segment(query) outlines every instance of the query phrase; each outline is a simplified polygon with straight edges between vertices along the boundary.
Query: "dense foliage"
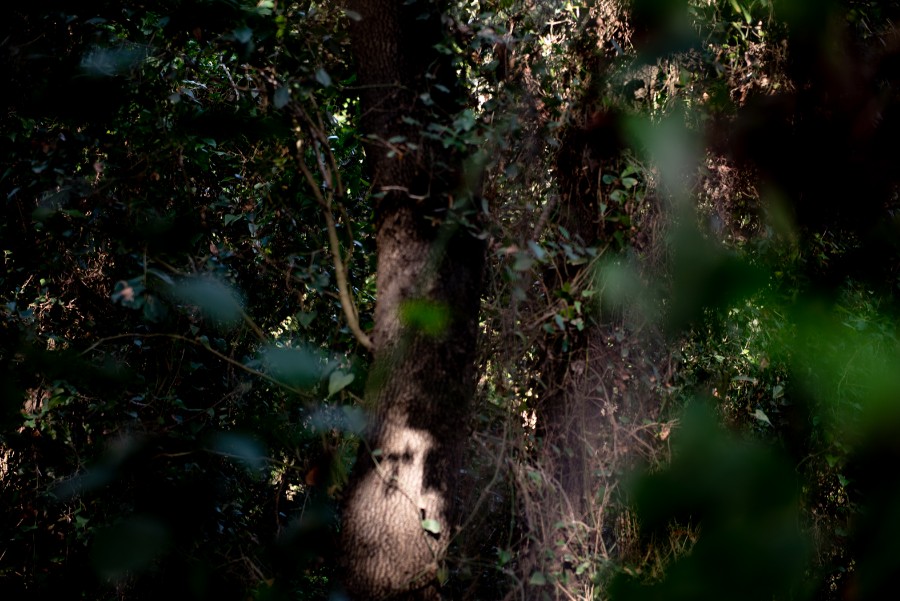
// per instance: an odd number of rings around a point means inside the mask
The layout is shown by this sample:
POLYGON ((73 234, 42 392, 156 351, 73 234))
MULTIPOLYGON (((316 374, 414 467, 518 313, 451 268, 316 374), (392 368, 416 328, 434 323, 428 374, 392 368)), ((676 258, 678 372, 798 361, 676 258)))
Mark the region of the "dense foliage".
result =
MULTIPOLYGON (((469 104, 444 124, 409 122, 423 140, 473 154, 472 171, 484 174, 483 206, 464 223, 488 244, 489 267, 483 283, 478 386, 463 484, 454 494, 464 516, 440 572, 447 598, 879 599, 889 596, 898 561, 900 482, 890 467, 900 458, 897 219, 899 4, 862 0, 611 0, 537 3, 456 1, 446 10, 444 45, 469 93, 469 104)), ((9 598, 185 598, 339 599, 338 539, 342 500, 370 409, 363 401, 375 299, 374 201, 361 138, 358 75, 346 32, 351 12, 333 3, 219 0, 142 3, 92 0, 9 7, 0 39, 4 109, 0 134, 3 266, 0 273, 0 587, 9 598)), ((407 305, 401 319, 437 336, 447 317, 429 305, 407 305)), ((398 160, 416 161, 417 141, 402 135, 370 142, 398 160)))

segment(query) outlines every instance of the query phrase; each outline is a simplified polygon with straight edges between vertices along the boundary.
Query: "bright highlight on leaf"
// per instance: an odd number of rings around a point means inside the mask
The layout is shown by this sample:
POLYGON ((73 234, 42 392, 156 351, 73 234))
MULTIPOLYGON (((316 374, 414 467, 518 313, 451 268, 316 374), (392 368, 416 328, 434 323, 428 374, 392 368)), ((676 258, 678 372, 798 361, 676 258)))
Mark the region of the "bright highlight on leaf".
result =
POLYGON ((423 529, 430 533, 434 534, 438 534, 441 532, 441 528, 440 524, 437 520, 431 519, 424 519, 421 523, 423 529))
POLYGON ((343 372, 339 370, 334 370, 329 377, 328 396, 332 396, 353 382, 355 376, 351 373, 343 372))
POLYGON ((753 415, 756 419, 769 425, 769 426, 773 426, 771 422, 765 413, 760 409, 756 409, 753 415))

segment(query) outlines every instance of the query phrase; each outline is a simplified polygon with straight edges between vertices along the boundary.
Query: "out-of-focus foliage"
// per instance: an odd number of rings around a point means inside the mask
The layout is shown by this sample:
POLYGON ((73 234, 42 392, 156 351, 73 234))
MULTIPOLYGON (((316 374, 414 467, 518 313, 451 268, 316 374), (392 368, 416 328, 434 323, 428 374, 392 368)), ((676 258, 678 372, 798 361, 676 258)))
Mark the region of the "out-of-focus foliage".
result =
POLYGON ((334 569, 325 562, 337 524, 334 491, 344 480, 355 447, 341 432, 359 430, 359 417, 341 407, 362 389, 366 367, 340 315, 322 211, 296 164, 299 159, 319 174, 313 137, 327 138, 328 152, 347 184, 338 222, 348 269, 363 320, 371 313, 371 225, 351 99, 343 89, 351 79, 339 9, 295 4, 218 2, 100 3, 19 5, 7 9, 3 24, 2 231, 2 453, 3 543, 0 579, 7 597, 152 598, 170 594, 199 598, 318 598, 327 594, 334 569))
MULTIPOLYGON (((471 172, 485 172, 483 223, 463 223, 488 240, 490 259, 483 300, 479 387, 464 485, 456 493, 464 518, 442 572, 453 598, 727 598, 889 599, 898 562, 900 483, 890 468, 899 459, 898 300, 897 2, 769 0, 454 2, 446 14, 447 42, 472 98, 450 128, 422 130, 448 148, 478 148, 471 172)), ((337 269, 345 269, 363 330, 370 330, 374 299, 374 222, 359 137, 354 68, 344 29, 349 16, 331 3, 217 1, 93 2, 18 4, 6 11, 0 43, 2 73, 0 271, 0 589, 11 598, 329 598, 338 575, 332 546, 339 527, 339 501, 366 418, 360 401, 369 367, 339 302, 337 269), (342 266, 331 255, 326 211, 335 219, 342 266)), ((400 317, 427 332, 440 333, 448 317, 440 306, 410 304, 400 317)), ((415 156, 408 139, 382 141, 397 161, 415 156)))

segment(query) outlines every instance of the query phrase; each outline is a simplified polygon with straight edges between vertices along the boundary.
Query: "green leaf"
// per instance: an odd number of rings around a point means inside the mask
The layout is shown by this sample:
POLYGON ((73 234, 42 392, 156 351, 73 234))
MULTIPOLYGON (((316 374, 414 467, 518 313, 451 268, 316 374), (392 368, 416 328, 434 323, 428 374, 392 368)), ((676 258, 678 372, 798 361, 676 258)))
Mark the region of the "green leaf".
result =
POLYGON ((252 40, 253 30, 248 27, 244 27, 233 30, 233 34, 235 39, 242 44, 247 44, 252 40))
POLYGON ((555 314, 553 317, 554 321, 559 329, 561 331, 565 331, 566 327, 564 318, 559 314, 555 314))
POLYGON ((310 325, 317 315, 317 311, 305 312, 300 311, 296 316, 298 321, 303 327, 307 327, 310 325))
POLYGON ((516 259, 512 267, 513 270, 521 272, 529 270, 534 264, 534 259, 530 256, 523 252, 519 252, 516 257, 516 259))
POLYGON ((437 336, 442 334, 448 326, 450 321, 450 313, 449 308, 440 303, 423 299, 405 301, 400 308, 400 318, 404 324, 432 336, 437 336))
POLYGON ((330 75, 323 68, 319 68, 315 74, 315 78, 318 83, 325 87, 331 86, 332 82, 330 75))
POLYGON ((355 376, 351 373, 346 373, 339 370, 335 370, 329 375, 328 394, 329 397, 335 394, 353 382, 355 376))
POLYGON ((364 410, 358 407, 346 405, 341 408, 344 415, 344 430, 360 436, 365 430, 367 423, 367 416, 364 410))
POLYGON ((95 77, 112 77, 126 73, 135 67, 148 56, 148 51, 135 44, 130 46, 126 45, 112 48, 95 47, 85 54, 81 62, 81 69, 88 75, 95 77))
POLYGON ((250 436, 228 432, 221 432, 212 439, 212 450, 241 463, 251 472, 257 472, 266 467, 266 454, 261 444, 250 436))
POLYGON ((476 125, 476 118, 472 110, 466 109, 454 120, 454 127, 460 131, 469 131, 476 125))
POLYGON ((535 571, 531 576, 529 580, 529 585, 536 586, 542 586, 547 584, 547 580, 544 574, 539 571, 535 571))
POLYGON ((441 526, 439 522, 433 519, 425 519, 421 521, 422 528, 428 532, 434 534, 440 534, 441 530, 441 526))
POLYGON ((240 320, 243 312, 238 294, 232 287, 211 277, 199 276, 184 279, 176 285, 173 291, 177 299, 184 303, 197 306, 204 316, 228 326, 236 325, 240 320))
POLYGON ((274 10, 275 6, 274 0, 260 0, 257 4, 256 8, 256 12, 261 15, 266 16, 271 15, 274 10))
POLYGON ((760 409, 756 409, 753 415, 753 417, 760 421, 772 426, 771 422, 765 413, 760 409))
POLYGON ((263 364, 270 375, 281 382, 293 387, 304 388, 311 388, 317 384, 322 377, 323 363, 320 357, 310 349, 304 348, 285 348, 273 346, 269 346, 262 351, 263 364))
POLYGON ((441 585, 445 585, 449 579, 450 574, 449 573, 449 569, 446 565, 442 565, 438 570, 436 575, 438 580, 441 585))
POLYGON ((610 199, 620 204, 627 200, 628 196, 623 190, 614 190, 609 194, 610 199))
POLYGON ((529 240, 528 243, 529 248, 532 252, 538 261, 542 261, 546 258, 547 254, 546 252, 539 244, 532 240, 529 240))
POLYGON ((289 103, 290 99, 290 90, 288 86, 283 86, 278 88, 275 92, 273 96, 273 103, 276 109, 281 109, 289 103))

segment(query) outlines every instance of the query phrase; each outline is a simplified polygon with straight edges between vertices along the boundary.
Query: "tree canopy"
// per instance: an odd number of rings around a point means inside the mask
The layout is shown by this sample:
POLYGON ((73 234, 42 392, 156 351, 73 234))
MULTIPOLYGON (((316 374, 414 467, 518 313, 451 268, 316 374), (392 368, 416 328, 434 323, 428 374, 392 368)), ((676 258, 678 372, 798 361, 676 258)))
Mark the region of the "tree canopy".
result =
POLYGON ((2 193, 0 296, 0 587, 9 598, 155 599, 168 594, 197 599, 879 599, 891 596, 898 560, 900 481, 891 466, 900 458, 898 139, 900 131, 900 3, 868 0, 387 1, 162 0, 154 3, 87 1, 12 5, 0 32, 2 193))

